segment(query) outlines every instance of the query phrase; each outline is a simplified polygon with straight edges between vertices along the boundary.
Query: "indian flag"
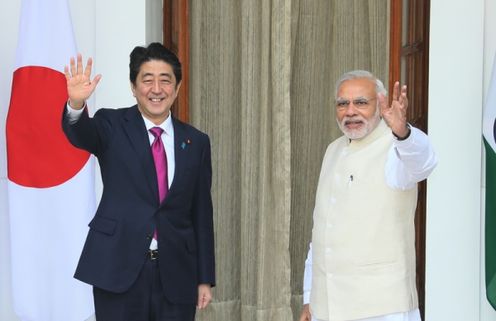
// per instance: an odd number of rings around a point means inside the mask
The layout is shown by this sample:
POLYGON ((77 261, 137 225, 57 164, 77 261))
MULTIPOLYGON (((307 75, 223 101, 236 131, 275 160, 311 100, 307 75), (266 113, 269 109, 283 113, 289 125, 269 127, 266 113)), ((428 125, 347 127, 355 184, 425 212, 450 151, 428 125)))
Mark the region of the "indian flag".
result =
POLYGON ((489 302, 496 311, 496 196, 496 104, 496 55, 493 64, 493 65, 492 75, 484 112, 483 123, 483 135, 486 154, 486 180, 485 215, 485 263, 486 285, 486 295, 489 302))
POLYGON ((89 154, 73 147, 64 136, 61 126, 62 109, 67 97, 66 83, 63 68, 76 51, 68 4, 66 0, 22 0, 15 70, 13 76, 11 97, 6 126, 8 171, 8 194, 11 243, 12 282, 14 309, 21 321, 83 321, 90 317, 94 312, 91 287, 74 279, 73 275, 87 231, 87 225, 95 209, 94 176, 94 160, 89 154))

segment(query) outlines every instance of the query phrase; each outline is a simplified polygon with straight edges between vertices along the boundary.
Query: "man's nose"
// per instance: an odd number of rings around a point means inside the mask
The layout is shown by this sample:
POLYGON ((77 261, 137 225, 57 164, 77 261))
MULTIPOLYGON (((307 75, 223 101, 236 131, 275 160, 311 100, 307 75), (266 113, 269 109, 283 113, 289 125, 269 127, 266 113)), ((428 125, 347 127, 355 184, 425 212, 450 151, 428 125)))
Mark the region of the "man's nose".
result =
POLYGON ((160 92, 160 84, 159 80, 157 80, 153 82, 153 86, 152 88, 153 92, 157 92, 156 93, 160 92))

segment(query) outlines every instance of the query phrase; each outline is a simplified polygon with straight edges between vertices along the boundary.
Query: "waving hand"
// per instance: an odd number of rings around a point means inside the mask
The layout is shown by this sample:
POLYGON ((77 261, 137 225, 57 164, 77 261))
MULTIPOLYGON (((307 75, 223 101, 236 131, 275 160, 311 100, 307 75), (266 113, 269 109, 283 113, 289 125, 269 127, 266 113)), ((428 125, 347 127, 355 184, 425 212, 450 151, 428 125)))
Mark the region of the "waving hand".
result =
POLYGON ((408 136, 409 130, 407 126, 406 112, 408 107, 407 91, 407 87, 405 85, 401 87, 401 93, 399 82, 395 82, 393 90, 392 102, 389 107, 385 95, 379 94, 378 96, 381 112, 382 117, 395 135, 401 138, 408 136))
POLYGON ((70 67, 65 66, 64 71, 66 77, 69 100, 69 105, 75 109, 81 109, 85 105, 85 101, 91 96, 101 78, 101 75, 96 75, 91 81, 91 71, 93 62, 91 57, 89 58, 85 67, 83 70, 82 55, 77 54, 77 64, 72 56, 70 60, 70 67))

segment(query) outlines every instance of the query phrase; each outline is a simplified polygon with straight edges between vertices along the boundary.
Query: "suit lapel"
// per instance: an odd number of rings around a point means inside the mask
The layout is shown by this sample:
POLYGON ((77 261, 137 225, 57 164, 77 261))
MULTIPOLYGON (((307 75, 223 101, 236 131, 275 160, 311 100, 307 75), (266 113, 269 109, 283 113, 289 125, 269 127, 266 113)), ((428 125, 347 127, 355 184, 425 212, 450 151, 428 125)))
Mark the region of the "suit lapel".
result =
MULTIPOLYGON (((143 170, 145 179, 155 200, 158 200, 158 187, 156 181, 156 177, 155 166, 152 155, 147 131, 142 117, 137 107, 130 109, 125 115, 124 129, 129 139, 143 170)), ((181 183, 181 178, 185 169, 187 154, 187 148, 190 142, 184 124, 173 117, 172 121, 174 133, 174 152, 175 166, 174 177, 168 193, 162 204, 166 202, 169 197, 177 188, 175 187, 181 183)))
POLYGON ((148 135, 143 119, 136 105, 134 108, 129 109, 125 116, 124 129, 130 141, 132 146, 136 153, 140 166, 144 173, 144 177, 151 191, 150 195, 153 195, 155 200, 158 200, 158 189, 155 168, 148 135))
POLYGON ((165 197, 164 203, 169 197, 169 195, 173 194, 177 186, 180 182, 183 175, 184 168, 186 156, 186 145, 188 140, 186 131, 183 124, 179 121, 173 117, 172 121, 174 133, 174 152, 175 166, 174 177, 168 193, 166 199, 165 197))

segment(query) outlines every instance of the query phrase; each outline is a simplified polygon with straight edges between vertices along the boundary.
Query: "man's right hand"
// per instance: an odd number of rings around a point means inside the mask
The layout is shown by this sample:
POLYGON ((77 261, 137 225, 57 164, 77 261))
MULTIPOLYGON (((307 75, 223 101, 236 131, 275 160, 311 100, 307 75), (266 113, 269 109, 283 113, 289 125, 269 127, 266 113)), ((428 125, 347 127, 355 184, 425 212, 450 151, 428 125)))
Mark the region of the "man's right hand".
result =
POLYGON ((101 75, 96 75, 93 80, 90 79, 92 66, 92 58, 89 58, 85 69, 83 70, 82 58, 81 54, 77 54, 77 64, 73 57, 71 57, 70 62, 70 67, 67 66, 63 67, 67 82, 67 88, 69 99, 69 106, 75 109, 80 109, 84 107, 86 101, 92 94, 101 78, 101 75))
POLYGON ((305 304, 301 313, 299 321, 311 321, 312 319, 309 307, 309 304, 305 304))

